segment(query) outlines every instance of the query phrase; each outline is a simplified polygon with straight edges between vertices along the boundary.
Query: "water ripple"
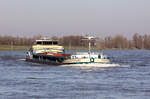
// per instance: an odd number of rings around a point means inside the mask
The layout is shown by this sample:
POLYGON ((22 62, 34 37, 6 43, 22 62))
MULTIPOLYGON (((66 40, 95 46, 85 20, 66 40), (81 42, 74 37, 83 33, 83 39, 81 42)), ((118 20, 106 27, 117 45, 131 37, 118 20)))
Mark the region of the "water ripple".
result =
POLYGON ((58 67, 46 65, 30 63, 23 61, 25 52, 23 51, 16 51, 12 52, 4 51, 0 51, 0 90, 0 99, 31 99, 29 98, 38 99, 149 99, 150 95, 150 67, 149 69, 150 63, 150 55, 149 50, 105 50, 104 53, 111 57, 111 61, 118 64, 125 65, 129 65, 129 67, 125 67, 123 68, 119 67, 111 68, 84 68, 62 67, 58 67))

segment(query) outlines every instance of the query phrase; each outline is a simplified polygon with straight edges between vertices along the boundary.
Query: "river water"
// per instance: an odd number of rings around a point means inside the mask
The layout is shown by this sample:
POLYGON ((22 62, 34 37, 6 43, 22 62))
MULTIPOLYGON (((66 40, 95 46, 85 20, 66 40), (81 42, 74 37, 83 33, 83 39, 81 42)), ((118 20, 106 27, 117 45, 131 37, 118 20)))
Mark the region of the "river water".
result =
POLYGON ((150 99, 150 50, 105 50, 104 53, 111 57, 111 60, 116 63, 121 65, 120 67, 100 68, 76 68, 72 67, 52 66, 27 62, 23 60, 25 53, 24 51, 15 51, 11 52, 7 51, 0 51, 0 99, 150 99), (128 67, 124 67, 124 65, 128 65, 128 67))

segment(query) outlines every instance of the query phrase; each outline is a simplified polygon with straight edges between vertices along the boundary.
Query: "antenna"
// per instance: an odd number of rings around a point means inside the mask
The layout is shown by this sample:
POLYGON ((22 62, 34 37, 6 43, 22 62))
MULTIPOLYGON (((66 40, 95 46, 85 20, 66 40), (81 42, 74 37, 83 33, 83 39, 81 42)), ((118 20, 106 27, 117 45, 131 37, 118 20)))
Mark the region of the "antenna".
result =
POLYGON ((88 55, 89 53, 89 59, 91 56, 91 41, 95 39, 95 37, 93 36, 87 36, 82 39, 83 40, 88 40, 89 46, 88 55))
POLYGON ((13 41, 11 41, 11 51, 13 51, 13 41))

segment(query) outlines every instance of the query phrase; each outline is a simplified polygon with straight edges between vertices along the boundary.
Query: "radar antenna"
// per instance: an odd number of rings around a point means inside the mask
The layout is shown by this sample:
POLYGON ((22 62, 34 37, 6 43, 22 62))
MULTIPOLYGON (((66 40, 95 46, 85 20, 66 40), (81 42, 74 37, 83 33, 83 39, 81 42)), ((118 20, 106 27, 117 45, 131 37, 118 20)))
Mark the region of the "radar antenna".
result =
POLYGON ((95 37, 93 36, 87 36, 82 39, 83 40, 87 40, 88 42, 89 50, 88 48, 89 59, 91 56, 91 41, 95 39, 95 37))

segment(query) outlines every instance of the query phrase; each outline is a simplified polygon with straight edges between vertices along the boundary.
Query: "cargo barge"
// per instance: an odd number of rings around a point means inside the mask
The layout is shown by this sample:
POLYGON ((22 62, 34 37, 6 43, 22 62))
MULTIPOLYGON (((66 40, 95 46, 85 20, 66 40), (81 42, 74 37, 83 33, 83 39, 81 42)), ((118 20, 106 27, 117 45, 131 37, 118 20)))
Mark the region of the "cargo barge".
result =
POLYGON ((59 45, 57 40, 53 40, 45 39, 36 40, 34 45, 30 48, 26 55, 26 61, 34 62, 38 63, 54 65, 58 66, 58 65, 75 64, 106 64, 111 63, 105 54, 104 56, 102 52, 98 53, 91 52, 91 40, 95 38, 93 37, 86 37, 86 40, 88 40, 89 44, 88 52, 79 52, 71 54, 66 53, 64 47, 59 45))

